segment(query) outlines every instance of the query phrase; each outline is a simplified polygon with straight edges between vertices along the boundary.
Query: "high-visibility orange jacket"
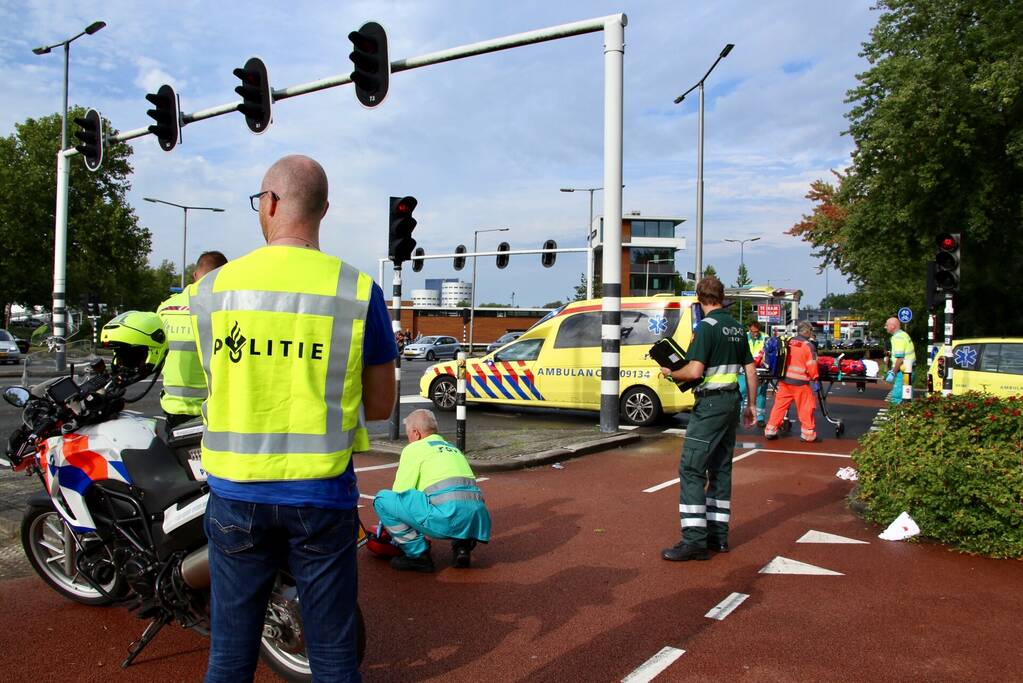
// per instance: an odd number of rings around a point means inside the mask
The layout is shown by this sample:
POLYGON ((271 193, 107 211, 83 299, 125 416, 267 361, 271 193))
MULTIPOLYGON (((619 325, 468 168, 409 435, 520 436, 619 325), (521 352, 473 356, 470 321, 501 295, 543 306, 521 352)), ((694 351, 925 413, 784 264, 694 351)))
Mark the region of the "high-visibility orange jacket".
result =
POLYGON ((801 336, 797 336, 789 340, 787 359, 783 380, 788 385, 805 385, 818 380, 818 369, 815 350, 809 340, 801 336))

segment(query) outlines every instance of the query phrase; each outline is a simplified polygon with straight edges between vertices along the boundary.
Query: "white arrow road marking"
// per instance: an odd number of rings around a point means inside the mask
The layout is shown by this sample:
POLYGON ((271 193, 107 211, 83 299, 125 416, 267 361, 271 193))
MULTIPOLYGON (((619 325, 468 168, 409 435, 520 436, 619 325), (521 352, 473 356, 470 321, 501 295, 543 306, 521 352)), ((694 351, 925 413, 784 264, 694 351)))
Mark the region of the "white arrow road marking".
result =
POLYGON ((790 559, 778 556, 760 570, 759 573, 768 574, 811 575, 825 575, 842 576, 842 573, 790 559))
POLYGON ((869 542, 850 538, 825 532, 810 530, 795 542, 800 543, 819 543, 842 544, 869 544, 869 542))
POLYGON ((748 598, 748 594, 733 592, 720 603, 705 614, 706 618, 718 620, 723 620, 748 598))
POLYGON ((685 653, 685 650, 678 649, 670 646, 666 646, 627 676, 622 679, 622 683, 647 683, 652 680, 685 653))

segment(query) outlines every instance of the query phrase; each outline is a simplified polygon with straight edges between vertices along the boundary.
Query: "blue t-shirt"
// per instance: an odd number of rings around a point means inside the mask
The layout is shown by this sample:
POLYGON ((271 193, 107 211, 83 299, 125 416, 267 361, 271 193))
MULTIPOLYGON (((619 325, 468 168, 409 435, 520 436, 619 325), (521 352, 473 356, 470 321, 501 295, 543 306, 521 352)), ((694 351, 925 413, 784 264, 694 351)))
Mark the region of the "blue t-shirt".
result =
MULTIPOLYGON (((328 479, 241 483, 215 477, 210 474, 208 481, 210 488, 219 496, 230 499, 250 502, 338 509, 353 509, 357 506, 359 495, 353 459, 339 477, 328 479)), ((396 359, 398 352, 391 326, 390 316, 380 287, 374 283, 371 293, 364 336, 364 366, 385 364, 396 359)))

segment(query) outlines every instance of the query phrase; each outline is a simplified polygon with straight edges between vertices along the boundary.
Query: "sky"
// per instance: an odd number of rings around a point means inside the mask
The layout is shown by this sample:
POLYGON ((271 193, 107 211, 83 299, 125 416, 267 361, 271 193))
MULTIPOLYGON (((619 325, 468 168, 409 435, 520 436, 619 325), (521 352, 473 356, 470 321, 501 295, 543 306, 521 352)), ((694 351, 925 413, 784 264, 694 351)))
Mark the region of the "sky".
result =
MULTIPOLYGON (((754 283, 804 290, 804 305, 815 305, 828 292, 852 291, 838 273, 821 274, 807 244, 783 233, 813 209, 805 196, 812 182, 850 165, 846 94, 869 65, 858 55, 878 17, 868 0, 833 2, 725 0, 547 1, 399 0, 368 2, 205 2, 145 3, 112 0, 96 5, 53 0, 0 0, 0 135, 11 135, 17 122, 61 110, 62 50, 36 57, 31 48, 64 40, 98 19, 108 26, 71 44, 69 103, 95 108, 119 131, 149 126, 145 94, 171 83, 187 113, 237 101, 233 71, 254 55, 263 59, 275 90, 351 72, 349 32, 374 19, 387 29, 391 62, 523 32, 625 12, 623 212, 683 218, 678 234, 689 242, 676 261, 679 272, 694 270, 699 107, 696 91, 677 106, 672 101, 701 78, 727 42, 736 46, 706 80, 704 123, 704 263, 713 265, 728 285, 734 282, 741 255, 730 239, 760 238, 746 245, 744 259, 754 283)), ((284 154, 305 153, 322 163, 330 180, 330 208, 321 228, 321 248, 377 276, 379 259, 387 255, 388 196, 417 197, 415 240, 430 254, 451 253, 457 244, 472 246, 474 229, 508 227, 508 232, 479 235, 481 252, 506 239, 514 249, 537 248, 548 238, 565 247, 584 247, 590 195, 558 189, 600 187, 603 177, 603 39, 599 32, 394 73, 385 102, 371 110, 358 104, 351 84, 275 103, 272 124, 261 136, 250 133, 239 112, 189 124, 173 152, 163 152, 152 135, 135 139, 129 202, 154 239, 150 262, 181 262, 183 211, 142 198, 225 208, 225 213, 189 212, 187 260, 213 248, 233 259, 263 245, 257 217, 247 204, 267 168, 284 154)), ((586 267, 583 254, 561 254, 554 268, 543 269, 538 255, 517 256, 501 271, 490 257, 478 260, 477 302, 511 302, 524 307, 570 298, 586 267)), ((405 268, 406 293, 429 277, 471 277, 471 265, 457 274, 448 260, 428 262, 420 274, 405 268)), ((602 192, 596 192, 593 212, 603 214, 602 192)), ((71 175, 87 172, 77 156, 71 175)))

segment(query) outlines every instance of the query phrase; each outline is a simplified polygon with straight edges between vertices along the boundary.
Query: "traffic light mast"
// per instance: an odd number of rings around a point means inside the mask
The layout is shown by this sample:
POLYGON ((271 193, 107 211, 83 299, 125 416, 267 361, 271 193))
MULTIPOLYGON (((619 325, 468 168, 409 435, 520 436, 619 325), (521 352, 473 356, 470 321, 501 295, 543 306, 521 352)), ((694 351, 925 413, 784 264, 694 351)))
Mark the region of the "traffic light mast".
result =
MULTIPOLYGON (((394 266, 393 274, 392 303, 393 316, 392 330, 395 335, 401 330, 401 268, 403 263, 411 258, 414 250, 419 257, 426 252, 421 248, 415 250, 416 242, 411 235, 417 224, 412 215, 419 202, 412 195, 404 197, 389 197, 388 255, 394 266)), ((390 437, 393 441, 399 438, 400 400, 397 400, 390 421, 390 437)), ((401 397, 401 354, 399 353, 396 362, 395 379, 397 396, 401 397)), ((422 269, 423 261, 419 259, 413 261, 413 267, 416 272, 422 269)))
POLYGON ((961 240, 961 233, 943 233, 938 236, 936 242, 937 251, 934 262, 934 290, 935 294, 944 296, 944 312, 945 316, 944 337, 944 373, 942 391, 943 396, 951 396, 954 370, 953 362, 954 316, 954 296, 958 293, 960 284, 961 240))

